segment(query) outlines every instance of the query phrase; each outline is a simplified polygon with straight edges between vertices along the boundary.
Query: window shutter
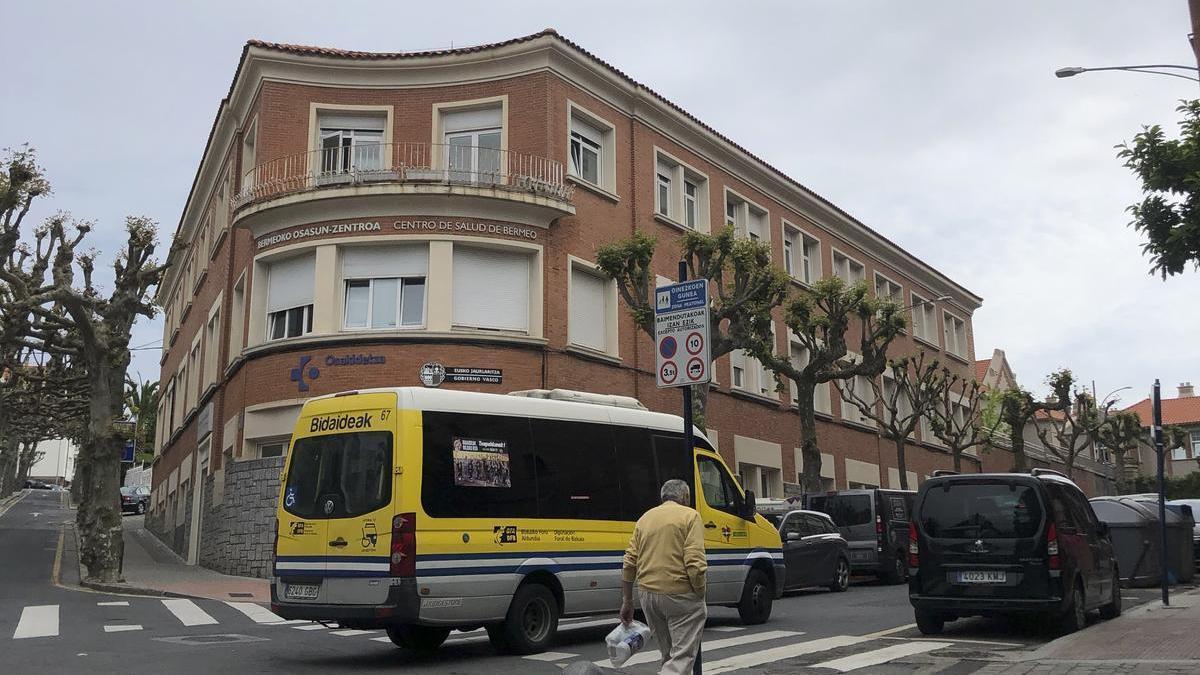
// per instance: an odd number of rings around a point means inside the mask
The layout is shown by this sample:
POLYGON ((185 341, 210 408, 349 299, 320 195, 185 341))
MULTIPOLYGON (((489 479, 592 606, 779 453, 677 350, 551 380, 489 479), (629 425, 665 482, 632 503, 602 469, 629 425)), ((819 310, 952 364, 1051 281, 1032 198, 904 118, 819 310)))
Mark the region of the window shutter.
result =
POLYGON ((268 267, 268 313, 295 307, 312 304, 314 292, 314 277, 315 255, 309 254, 273 263, 268 267))
POLYGON ((318 124, 320 129, 343 130, 383 131, 386 123, 386 116, 381 115, 342 113, 322 113, 319 117, 318 124))
POLYGON ((484 108, 446 112, 442 114, 443 133, 450 133, 469 130, 500 128, 502 124, 501 113, 501 108, 497 106, 484 108))
POLYGON ((594 126, 577 116, 573 116, 571 120, 571 131, 572 131, 589 140, 599 146, 603 146, 603 133, 594 126))
POLYGON ((411 246, 365 247, 352 247, 344 249, 342 255, 343 278, 350 279, 404 277, 425 277, 428 269, 428 248, 424 244, 411 246))
POLYGON ((453 324, 460 326, 519 331, 528 331, 530 258, 527 254, 461 246, 456 246, 454 250, 453 277, 453 324))
POLYGON ((608 285, 604 279, 580 269, 572 269, 569 326, 570 342, 602 351, 607 351, 607 304, 606 300, 608 285))

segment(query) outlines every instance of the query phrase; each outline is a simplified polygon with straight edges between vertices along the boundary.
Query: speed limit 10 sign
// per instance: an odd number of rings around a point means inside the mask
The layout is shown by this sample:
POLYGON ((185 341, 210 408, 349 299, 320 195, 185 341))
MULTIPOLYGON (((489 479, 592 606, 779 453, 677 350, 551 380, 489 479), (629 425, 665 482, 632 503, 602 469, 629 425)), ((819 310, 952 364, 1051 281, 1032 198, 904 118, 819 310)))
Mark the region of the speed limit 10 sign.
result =
POLYGON ((663 286, 656 289, 655 314, 655 326, 657 385, 661 387, 676 387, 708 382, 710 378, 709 312, 707 292, 707 281, 700 279, 663 286))

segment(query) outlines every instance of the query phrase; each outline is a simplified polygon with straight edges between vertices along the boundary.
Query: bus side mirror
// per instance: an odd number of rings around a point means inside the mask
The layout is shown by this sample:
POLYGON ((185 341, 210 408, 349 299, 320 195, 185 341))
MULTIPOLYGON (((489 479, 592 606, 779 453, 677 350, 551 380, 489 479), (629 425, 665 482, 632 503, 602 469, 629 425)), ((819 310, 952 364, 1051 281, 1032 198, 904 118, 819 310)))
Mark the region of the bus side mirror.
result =
POLYGON ((745 494, 744 512, 742 515, 743 519, 750 521, 755 520, 756 510, 756 500, 754 492, 746 489, 745 494))

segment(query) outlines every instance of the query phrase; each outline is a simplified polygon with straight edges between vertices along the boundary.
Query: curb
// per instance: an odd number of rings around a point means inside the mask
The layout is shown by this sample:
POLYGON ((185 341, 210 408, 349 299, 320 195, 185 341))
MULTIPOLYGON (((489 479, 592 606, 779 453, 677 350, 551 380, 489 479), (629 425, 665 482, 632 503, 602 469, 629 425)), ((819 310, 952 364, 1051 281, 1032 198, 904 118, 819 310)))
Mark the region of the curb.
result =
POLYGON ((28 494, 28 489, 21 489, 6 497, 0 500, 0 515, 4 514, 18 501, 28 494))
MULTIPOLYGON (((1043 644, 1036 649, 1011 658, 1007 661, 1019 663, 1031 661, 1050 660, 1044 657, 1063 645, 1080 636, 1086 632, 1087 628, 1081 631, 1059 637, 1049 642, 1043 644)), ((1122 613, 1120 616, 1105 623, 1122 622, 1130 619, 1135 620, 1140 615, 1163 609, 1158 600, 1152 600, 1122 613)), ((1175 597, 1200 595, 1200 588, 1171 594, 1175 597)))

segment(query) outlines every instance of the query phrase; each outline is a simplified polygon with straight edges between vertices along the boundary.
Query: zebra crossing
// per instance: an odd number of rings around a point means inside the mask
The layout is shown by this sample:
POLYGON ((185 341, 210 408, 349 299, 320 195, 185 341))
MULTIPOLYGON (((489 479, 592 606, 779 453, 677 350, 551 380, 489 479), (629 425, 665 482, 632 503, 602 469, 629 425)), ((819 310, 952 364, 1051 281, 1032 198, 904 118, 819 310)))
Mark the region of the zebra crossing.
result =
MULTIPOLYGON (((800 659, 803 667, 829 672, 851 672, 949 648, 954 641, 897 638, 879 634, 863 635, 811 636, 802 631, 784 630, 768 626, 712 625, 706 628, 702 643, 706 674, 727 673, 765 666, 787 660, 800 659)), ((285 620, 258 603, 177 598, 140 598, 94 603, 103 620, 94 623, 93 628, 106 634, 146 632, 171 634, 181 629, 217 628, 222 631, 242 631, 259 627, 269 631, 300 631, 305 635, 328 635, 331 639, 368 646, 372 643, 392 644, 385 631, 349 629, 300 620, 285 620)), ((618 669, 612 668, 602 641, 606 629, 615 625, 614 617, 581 617, 561 620, 558 643, 552 651, 528 656, 492 656, 489 649, 472 649, 473 644, 485 647, 489 637, 484 629, 452 632, 445 642, 442 657, 446 659, 522 659, 537 672, 553 672, 575 661, 590 661, 609 672, 635 674, 656 672, 659 655, 653 642, 618 669)), ((62 638, 59 605, 29 605, 21 609, 10 639, 29 642, 62 638)), ((77 627, 66 633, 78 632, 77 627)))

